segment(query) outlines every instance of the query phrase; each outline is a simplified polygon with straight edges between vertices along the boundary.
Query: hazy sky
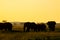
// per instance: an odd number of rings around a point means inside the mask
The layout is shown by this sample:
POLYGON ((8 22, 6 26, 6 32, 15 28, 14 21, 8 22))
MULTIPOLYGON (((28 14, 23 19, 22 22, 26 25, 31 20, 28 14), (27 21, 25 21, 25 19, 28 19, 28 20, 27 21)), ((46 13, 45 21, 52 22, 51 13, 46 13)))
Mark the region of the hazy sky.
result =
POLYGON ((53 20, 57 22, 60 22, 60 0, 0 0, 0 21, 4 20, 11 21, 15 21, 24 22, 28 21, 41 22, 46 22, 50 20, 53 20))

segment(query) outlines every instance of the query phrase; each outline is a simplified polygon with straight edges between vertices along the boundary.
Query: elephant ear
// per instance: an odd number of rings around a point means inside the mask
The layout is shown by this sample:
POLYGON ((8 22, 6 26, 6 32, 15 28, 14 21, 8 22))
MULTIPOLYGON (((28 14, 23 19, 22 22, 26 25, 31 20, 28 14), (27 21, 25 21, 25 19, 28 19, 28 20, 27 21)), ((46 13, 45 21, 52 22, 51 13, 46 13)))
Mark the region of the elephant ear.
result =
POLYGON ((56 22, 54 22, 54 25, 56 25, 56 22))
POLYGON ((47 25, 50 25, 50 22, 47 22, 47 25))

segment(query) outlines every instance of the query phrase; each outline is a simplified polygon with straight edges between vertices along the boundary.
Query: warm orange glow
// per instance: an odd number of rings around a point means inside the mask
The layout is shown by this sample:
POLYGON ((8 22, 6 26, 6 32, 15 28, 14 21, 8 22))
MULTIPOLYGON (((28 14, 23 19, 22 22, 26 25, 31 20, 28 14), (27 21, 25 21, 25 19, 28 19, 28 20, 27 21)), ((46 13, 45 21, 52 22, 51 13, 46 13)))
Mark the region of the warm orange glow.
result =
POLYGON ((22 22, 28 21, 41 22, 46 22, 50 20, 55 20, 56 22, 60 22, 60 0, 0 0, 0 21, 4 20, 11 21, 21 21, 19 22, 23 21, 22 22))

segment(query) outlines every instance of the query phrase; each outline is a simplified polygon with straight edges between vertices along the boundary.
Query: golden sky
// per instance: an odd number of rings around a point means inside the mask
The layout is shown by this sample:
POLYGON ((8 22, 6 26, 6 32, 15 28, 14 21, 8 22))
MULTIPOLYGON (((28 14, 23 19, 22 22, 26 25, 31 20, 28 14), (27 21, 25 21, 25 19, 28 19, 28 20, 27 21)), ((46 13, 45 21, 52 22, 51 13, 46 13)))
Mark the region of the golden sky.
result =
POLYGON ((57 21, 55 22, 60 22, 60 0, 0 0, 0 21, 4 20, 11 21, 15 21, 24 22, 29 21, 32 22, 30 21, 37 22, 46 22, 52 20, 57 21))

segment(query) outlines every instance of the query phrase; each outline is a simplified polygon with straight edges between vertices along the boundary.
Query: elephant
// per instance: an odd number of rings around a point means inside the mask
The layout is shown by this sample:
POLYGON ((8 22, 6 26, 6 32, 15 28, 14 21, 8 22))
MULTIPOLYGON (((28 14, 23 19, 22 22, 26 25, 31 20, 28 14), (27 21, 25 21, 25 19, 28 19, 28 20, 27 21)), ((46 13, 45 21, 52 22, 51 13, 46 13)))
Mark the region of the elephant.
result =
POLYGON ((44 23, 41 23, 37 24, 37 31, 46 31, 46 25, 44 23))
POLYGON ((29 29, 36 31, 36 24, 33 22, 28 22, 24 23, 24 33, 25 31, 29 32, 31 30, 29 29))
POLYGON ((2 23, 0 23, 0 30, 3 30, 4 28, 4 24, 2 23))
POLYGON ((48 21, 47 24, 50 32, 51 31, 55 31, 55 27, 56 23, 55 21, 48 21))
POLYGON ((3 29, 6 31, 9 30, 7 31, 12 31, 12 24, 8 22, 4 23, 0 23, 0 30, 4 30, 3 29))
POLYGON ((6 22, 5 24, 4 22, 4 26, 5 30, 12 31, 12 24, 10 22, 6 22))

